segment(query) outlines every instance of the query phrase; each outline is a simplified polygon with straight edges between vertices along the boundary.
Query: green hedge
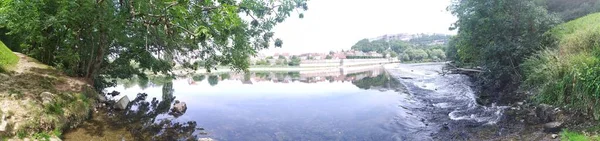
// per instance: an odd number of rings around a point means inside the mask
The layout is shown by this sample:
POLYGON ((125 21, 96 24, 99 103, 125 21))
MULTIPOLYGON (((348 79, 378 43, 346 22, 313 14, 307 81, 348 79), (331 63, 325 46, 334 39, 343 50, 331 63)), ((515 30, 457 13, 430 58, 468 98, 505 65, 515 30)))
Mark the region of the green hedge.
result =
POLYGON ((18 60, 19 58, 8 48, 6 46, 3 42, 0 41, 0 72, 5 72, 3 71, 9 70, 15 67, 18 62, 18 60))

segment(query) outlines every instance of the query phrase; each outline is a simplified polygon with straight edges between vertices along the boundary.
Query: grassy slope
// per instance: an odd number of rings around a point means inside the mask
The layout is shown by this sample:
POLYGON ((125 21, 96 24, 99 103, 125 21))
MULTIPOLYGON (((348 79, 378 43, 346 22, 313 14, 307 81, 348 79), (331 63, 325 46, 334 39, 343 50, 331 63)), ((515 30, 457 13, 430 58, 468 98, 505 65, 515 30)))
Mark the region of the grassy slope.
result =
MULTIPOLYGON (((600 22, 600 13, 595 13, 560 25, 547 32, 558 39, 558 47, 544 50, 528 59, 522 64, 526 78, 523 87, 531 89, 538 94, 534 97, 538 102, 562 106, 567 106, 581 112, 589 113, 593 118, 600 119, 600 22)), ((561 134, 562 140, 591 140, 598 139, 596 135, 591 135, 566 130, 561 134)))
POLYGON ((9 49, 6 47, 4 43, 0 41, 0 72, 2 72, 4 70, 9 70, 15 67, 15 66, 18 62, 19 58, 9 49))
POLYGON ((83 82, 79 80, 66 76, 59 71, 44 64, 40 64, 34 59, 18 53, 15 57, 23 59, 16 64, 11 64, 14 66, 14 73, 0 74, 0 115, 7 115, 8 131, 4 132, 0 132, 0 141, 10 138, 19 140, 25 138, 43 140, 52 137, 56 138, 61 136, 62 131, 78 125, 88 118, 91 109, 95 102, 95 97, 96 93, 83 82), (44 92, 50 92, 50 95, 43 95, 44 92))

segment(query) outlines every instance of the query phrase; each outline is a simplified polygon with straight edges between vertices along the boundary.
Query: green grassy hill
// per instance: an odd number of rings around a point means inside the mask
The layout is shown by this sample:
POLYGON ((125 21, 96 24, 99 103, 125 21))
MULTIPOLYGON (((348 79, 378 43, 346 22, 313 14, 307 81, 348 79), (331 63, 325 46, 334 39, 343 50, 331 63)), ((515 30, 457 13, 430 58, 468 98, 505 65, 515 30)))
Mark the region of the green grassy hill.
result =
POLYGON ((19 58, 8 48, 6 46, 3 42, 0 41, 0 72, 3 72, 7 70, 10 70, 15 67, 18 62, 19 58))
POLYGON ((523 64, 526 80, 524 84, 526 88, 532 88, 539 93, 536 97, 539 102, 544 103, 563 106, 569 106, 587 112, 593 112, 596 119, 600 119, 600 79, 600 22, 600 13, 595 13, 560 25, 548 32, 558 39, 557 47, 544 50, 530 58, 523 64))
MULTIPOLYGON (((551 104, 557 106, 566 106, 576 111, 587 115, 596 120, 600 120, 600 21, 600 13, 594 13, 560 25, 555 27, 547 33, 556 38, 557 42, 556 46, 541 51, 526 60, 522 65, 526 79, 522 86, 525 89, 530 90, 535 94, 534 99, 541 103, 551 104)), ((561 138, 568 140, 587 140, 599 137, 594 135, 584 135, 577 132, 564 131, 561 138)))

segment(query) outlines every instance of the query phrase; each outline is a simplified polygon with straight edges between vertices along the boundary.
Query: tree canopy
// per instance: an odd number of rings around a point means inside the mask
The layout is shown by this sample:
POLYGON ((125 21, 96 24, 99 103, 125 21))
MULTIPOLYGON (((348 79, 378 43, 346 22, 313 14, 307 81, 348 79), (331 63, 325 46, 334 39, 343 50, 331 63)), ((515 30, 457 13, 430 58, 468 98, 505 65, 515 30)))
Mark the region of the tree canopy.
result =
POLYGON ((453 29, 458 29, 458 35, 453 40, 452 51, 456 51, 458 56, 455 61, 464 66, 479 66, 483 68, 485 72, 481 74, 480 81, 483 85, 483 90, 486 90, 485 94, 491 94, 495 92, 511 92, 515 90, 522 78, 521 71, 519 64, 523 62, 525 58, 544 47, 547 37, 543 34, 557 23, 557 19, 549 14, 543 7, 538 6, 531 0, 492 0, 488 1, 472 0, 459 0, 451 7, 452 13, 458 17, 458 21, 454 25, 453 29))
POLYGON ((249 67, 248 58, 256 54, 258 50, 267 48, 271 45, 281 46, 283 41, 274 38, 273 27, 287 18, 295 11, 299 12, 299 17, 304 17, 301 12, 308 9, 306 0, 283 0, 279 1, 261 0, 211 0, 197 1, 189 0, 167 1, 139 0, 96 0, 64 0, 42 1, 0 0, 0 27, 5 34, 2 40, 8 40, 13 45, 17 45, 22 52, 35 58, 44 63, 52 65, 63 70, 73 76, 84 77, 93 82, 101 82, 106 79, 98 78, 126 78, 136 75, 144 77, 145 72, 162 73, 168 73, 177 64, 188 68, 197 69, 193 62, 200 60, 205 61, 203 68, 210 70, 217 65, 231 65, 234 70, 245 70, 249 67))

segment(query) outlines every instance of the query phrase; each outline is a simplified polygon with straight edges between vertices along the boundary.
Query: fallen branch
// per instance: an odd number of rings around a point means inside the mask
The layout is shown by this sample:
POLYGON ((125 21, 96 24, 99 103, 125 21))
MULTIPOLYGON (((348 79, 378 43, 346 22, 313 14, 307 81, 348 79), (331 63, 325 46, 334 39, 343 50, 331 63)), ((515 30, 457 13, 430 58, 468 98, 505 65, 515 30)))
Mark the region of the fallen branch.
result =
POLYGON ((469 68, 459 68, 455 66, 454 65, 449 63, 446 67, 443 68, 442 74, 466 74, 468 75, 476 73, 480 73, 485 72, 485 71, 477 69, 469 68))
POLYGON ((460 68, 458 68, 454 69, 458 71, 473 72, 477 72, 480 73, 485 71, 474 69, 460 68))

